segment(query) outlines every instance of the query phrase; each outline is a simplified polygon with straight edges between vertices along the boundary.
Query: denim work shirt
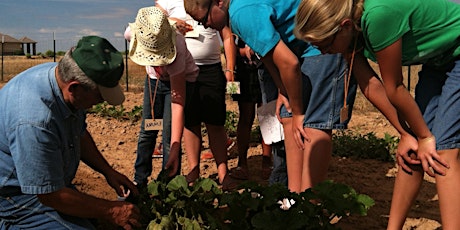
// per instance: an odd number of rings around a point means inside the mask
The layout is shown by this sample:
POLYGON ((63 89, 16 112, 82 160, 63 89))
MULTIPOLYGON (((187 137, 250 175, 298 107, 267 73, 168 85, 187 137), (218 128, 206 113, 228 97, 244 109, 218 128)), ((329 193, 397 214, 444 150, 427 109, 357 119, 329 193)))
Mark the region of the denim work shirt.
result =
POLYGON ((23 194, 44 194, 53 192, 70 185, 76 173, 80 160, 80 138, 86 127, 84 110, 73 112, 65 103, 55 75, 56 63, 46 63, 31 68, 21 73, 8 82, 0 91, 0 189, 4 186, 20 186, 23 194))

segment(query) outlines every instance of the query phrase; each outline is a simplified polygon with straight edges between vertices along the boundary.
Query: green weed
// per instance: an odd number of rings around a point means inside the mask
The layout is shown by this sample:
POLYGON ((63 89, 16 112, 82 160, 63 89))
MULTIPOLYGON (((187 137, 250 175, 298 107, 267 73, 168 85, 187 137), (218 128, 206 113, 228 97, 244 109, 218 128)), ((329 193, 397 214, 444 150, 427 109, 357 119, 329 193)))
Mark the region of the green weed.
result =
POLYGON ((366 134, 361 134, 348 130, 344 131, 338 131, 333 134, 333 155, 343 157, 351 157, 367 159, 375 159, 387 162, 395 161, 394 155, 399 139, 386 133, 384 138, 378 138, 375 134, 371 132, 366 134))
POLYGON ((86 112, 90 113, 95 114, 102 117, 110 117, 121 120, 126 120, 137 121, 141 119, 142 115, 142 106, 136 106, 130 111, 126 111, 123 105, 118 106, 114 106, 110 105, 106 102, 104 102, 93 106, 93 107, 86 112))

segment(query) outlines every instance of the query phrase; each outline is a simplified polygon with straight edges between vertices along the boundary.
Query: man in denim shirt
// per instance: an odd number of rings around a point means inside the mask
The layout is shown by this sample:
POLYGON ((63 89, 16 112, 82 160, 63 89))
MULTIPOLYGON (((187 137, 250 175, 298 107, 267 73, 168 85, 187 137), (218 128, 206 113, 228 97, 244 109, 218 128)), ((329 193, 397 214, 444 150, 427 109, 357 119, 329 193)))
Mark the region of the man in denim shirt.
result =
POLYGON ((81 39, 76 47, 67 52, 59 63, 45 63, 29 69, 16 76, 0 90, 0 229, 95 229, 88 218, 103 219, 129 230, 134 226, 139 226, 140 210, 131 203, 120 201, 109 201, 81 193, 74 188, 71 183, 75 176, 80 160, 105 176, 108 182, 121 197, 128 190, 135 194, 139 193, 134 184, 125 176, 114 170, 102 156, 86 128, 85 117, 85 110, 98 103, 105 101, 113 105, 121 104, 124 100, 124 95, 118 83, 124 69, 122 56, 106 39, 95 36, 88 36, 81 39))

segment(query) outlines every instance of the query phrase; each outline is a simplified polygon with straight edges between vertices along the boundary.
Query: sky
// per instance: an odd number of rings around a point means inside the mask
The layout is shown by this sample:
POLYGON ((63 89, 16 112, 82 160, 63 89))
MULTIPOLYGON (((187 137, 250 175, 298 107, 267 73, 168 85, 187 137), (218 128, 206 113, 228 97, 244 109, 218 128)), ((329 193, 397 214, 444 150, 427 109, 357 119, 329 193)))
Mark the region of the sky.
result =
POLYGON ((71 47, 76 45, 78 41, 82 36, 93 35, 104 37, 112 43, 119 51, 125 51, 125 42, 123 36, 124 31, 128 23, 134 22, 137 13, 140 8, 154 5, 154 0, 0 0, 0 33, 5 34, 17 39, 27 37, 37 42, 37 52, 44 52, 48 50, 53 50, 53 43, 56 43, 56 51, 66 51, 71 47))
MULTIPOLYGON (((128 23, 134 22, 138 9, 154 5, 154 0, 0 0, 0 33, 9 35, 17 39, 27 37, 37 42, 37 52, 44 52, 48 50, 53 50, 53 44, 56 43, 56 51, 67 51, 70 47, 75 46, 78 41, 82 36, 91 35, 96 35, 107 38, 118 50, 122 51, 126 50, 123 33, 128 23)), ((450 0, 456 2, 460 3, 460 0, 450 0)))

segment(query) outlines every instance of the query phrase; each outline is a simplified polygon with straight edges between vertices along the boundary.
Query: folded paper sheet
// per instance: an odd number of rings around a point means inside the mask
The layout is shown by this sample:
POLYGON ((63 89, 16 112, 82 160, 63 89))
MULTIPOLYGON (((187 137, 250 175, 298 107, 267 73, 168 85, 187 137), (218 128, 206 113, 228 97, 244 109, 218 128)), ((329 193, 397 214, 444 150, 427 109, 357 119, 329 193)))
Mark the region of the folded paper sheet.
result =
POLYGON ((271 144, 279 142, 284 140, 284 133, 282 124, 280 123, 275 114, 276 104, 276 100, 274 100, 257 108, 257 113, 258 119, 261 132, 263 139, 266 144, 271 144))

